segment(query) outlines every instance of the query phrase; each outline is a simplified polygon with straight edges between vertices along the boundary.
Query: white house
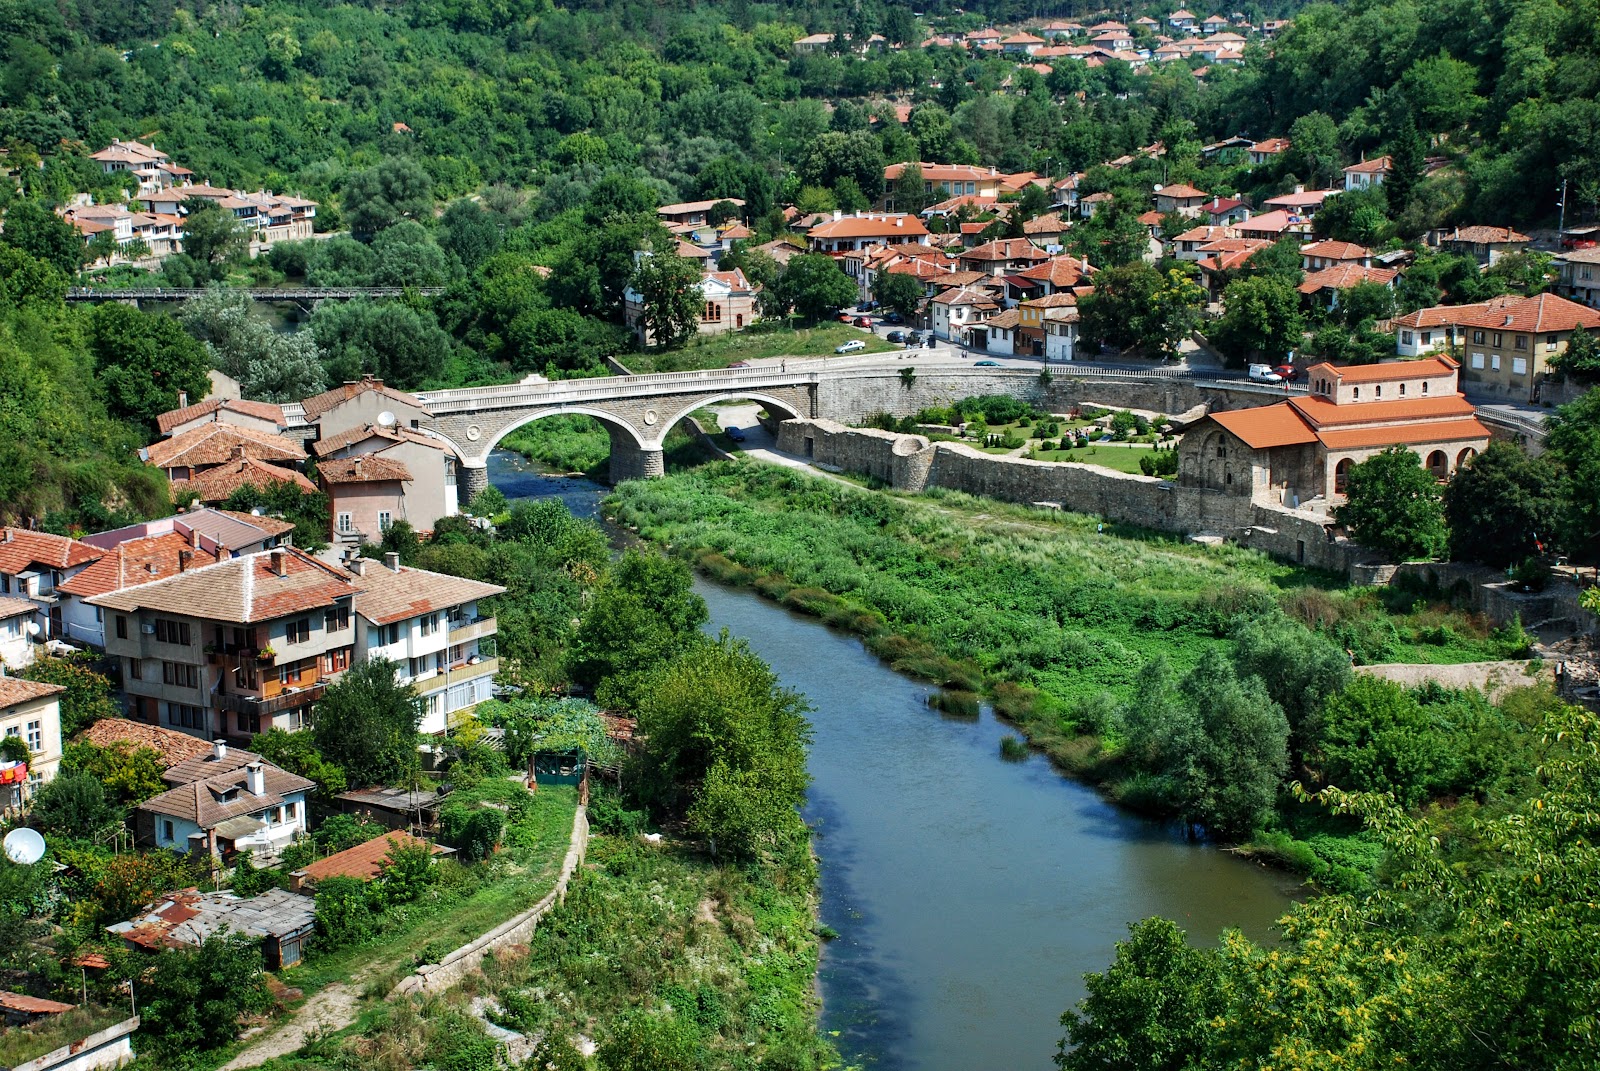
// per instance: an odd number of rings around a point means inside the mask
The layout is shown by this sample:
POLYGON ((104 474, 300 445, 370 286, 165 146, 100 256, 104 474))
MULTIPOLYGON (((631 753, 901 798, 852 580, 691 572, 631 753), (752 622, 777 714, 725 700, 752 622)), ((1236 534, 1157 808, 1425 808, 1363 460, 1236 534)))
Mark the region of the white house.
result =
POLYGON ((62 750, 59 697, 66 689, 59 685, 24 680, 0 674, 0 737, 18 737, 31 753, 26 760, 0 760, 0 814, 11 812, 20 807, 38 786, 54 777, 60 762, 62 750))
POLYGON ((171 767, 163 775, 164 780, 175 787, 139 805, 137 818, 140 830, 157 845, 183 854, 200 850, 225 865, 238 853, 251 850, 258 858, 275 859, 284 847, 307 831, 307 794, 316 787, 315 783, 264 761, 259 755, 217 741, 212 750, 171 767))
POLYGON ((34 620, 36 607, 29 600, 13 597, 0 597, 0 666, 20 669, 33 661, 34 651, 33 638, 40 626, 34 620))

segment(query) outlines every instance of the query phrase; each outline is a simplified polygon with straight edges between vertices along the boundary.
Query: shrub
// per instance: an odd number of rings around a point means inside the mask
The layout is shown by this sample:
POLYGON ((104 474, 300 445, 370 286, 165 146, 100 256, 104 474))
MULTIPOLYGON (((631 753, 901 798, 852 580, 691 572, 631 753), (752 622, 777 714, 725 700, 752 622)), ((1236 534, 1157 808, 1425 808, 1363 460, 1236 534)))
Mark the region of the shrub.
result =
POLYGON ((440 813, 440 837, 468 860, 482 860, 498 847, 505 825, 505 815, 496 808, 457 803, 445 806, 440 813))
POLYGON ((1027 758, 1029 751, 1027 744, 1023 739, 1009 734, 1001 738, 1000 745, 1000 753, 1002 758, 1007 761, 1021 761, 1027 758))

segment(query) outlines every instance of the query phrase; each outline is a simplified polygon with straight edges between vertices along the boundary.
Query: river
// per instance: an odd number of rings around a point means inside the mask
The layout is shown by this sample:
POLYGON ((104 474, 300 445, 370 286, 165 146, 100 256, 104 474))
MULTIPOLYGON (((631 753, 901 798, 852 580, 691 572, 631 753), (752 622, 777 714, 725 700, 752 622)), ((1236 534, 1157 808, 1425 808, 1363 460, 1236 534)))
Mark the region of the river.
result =
MULTIPOLYGON (((1017 763, 1000 759, 998 743, 1007 730, 986 708, 976 720, 946 717, 926 705, 931 687, 891 671, 856 639, 741 590, 699 581, 696 587, 710 606, 710 630, 725 628, 748 641, 787 686, 808 696, 814 730, 809 766, 813 781, 806 810, 822 865, 822 917, 840 936, 828 944, 820 973, 824 1024, 849 1062, 894 1071, 1047 1070, 1060 1035, 1059 1014, 1083 996, 1082 974, 1105 967, 1129 923, 1156 913, 1176 920, 1198 940, 1209 941, 1230 925, 1260 940, 1289 903, 1292 880, 1183 839, 1107 804, 1092 789, 1063 777, 1037 754, 1017 763)), ((604 489, 587 481, 538 475, 517 457, 495 455, 489 475, 509 499, 557 493, 580 515, 593 516, 604 489)))

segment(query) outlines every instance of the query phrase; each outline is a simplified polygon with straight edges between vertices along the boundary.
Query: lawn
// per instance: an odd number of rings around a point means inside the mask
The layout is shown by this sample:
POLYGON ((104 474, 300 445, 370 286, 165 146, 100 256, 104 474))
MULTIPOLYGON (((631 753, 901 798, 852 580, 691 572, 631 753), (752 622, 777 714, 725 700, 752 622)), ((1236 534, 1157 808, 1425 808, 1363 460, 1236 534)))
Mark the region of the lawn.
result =
POLYGON ((0 1034, 0 1066, 10 1068, 30 1061, 129 1018, 132 1012, 125 1002, 112 1007, 80 1006, 59 1015, 47 1016, 31 1026, 11 1028, 0 1034))
POLYGON ((680 350, 622 354, 618 359, 636 374, 723 368, 742 360, 749 361, 772 358, 832 356, 836 347, 849 340, 858 339, 866 342, 866 348, 852 355, 903 351, 904 347, 875 337, 868 331, 839 323, 826 323, 810 328, 791 328, 778 324, 761 323, 742 331, 697 338, 680 350))
POLYGON ((1154 451, 1154 447, 1146 445, 1131 445, 1096 444, 1089 447, 1069 450, 1035 451, 1031 456, 1037 460, 1060 462, 1072 462, 1098 466, 1126 473, 1141 474, 1139 459, 1154 451))

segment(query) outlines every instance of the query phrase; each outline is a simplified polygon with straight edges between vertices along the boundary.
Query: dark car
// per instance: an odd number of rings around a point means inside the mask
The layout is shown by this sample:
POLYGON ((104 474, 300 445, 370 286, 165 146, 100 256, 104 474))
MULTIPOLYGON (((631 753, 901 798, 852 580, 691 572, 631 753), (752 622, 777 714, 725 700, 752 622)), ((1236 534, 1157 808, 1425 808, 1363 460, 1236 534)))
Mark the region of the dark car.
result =
POLYGON ((884 321, 889 324, 898 325, 904 323, 904 317, 899 312, 890 312, 884 317, 884 321))
POLYGON ((922 344, 924 337, 923 333, 918 330, 914 330, 905 334, 905 341, 908 346, 917 346, 922 344))
POLYGON ((726 434, 731 441, 736 442, 744 442, 746 437, 744 432, 738 427, 731 426, 724 429, 726 434))
POLYGON ((1000 367, 999 362, 988 360, 980 360, 975 362, 975 367, 1000 367))
POLYGON ((907 340, 906 332, 899 330, 895 330, 887 333, 886 340, 892 343, 903 343, 907 340))
POLYGON ((867 316, 859 316, 854 321, 854 326, 861 328, 869 328, 873 325, 871 318, 867 316))

